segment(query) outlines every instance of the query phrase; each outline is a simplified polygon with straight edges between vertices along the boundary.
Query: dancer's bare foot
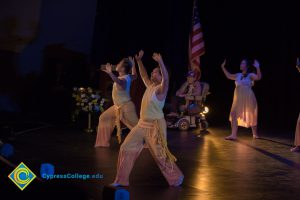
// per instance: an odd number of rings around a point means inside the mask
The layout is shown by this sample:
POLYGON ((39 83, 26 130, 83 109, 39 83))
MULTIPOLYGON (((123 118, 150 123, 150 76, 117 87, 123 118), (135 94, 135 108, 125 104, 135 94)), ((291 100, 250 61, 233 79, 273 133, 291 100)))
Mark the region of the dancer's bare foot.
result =
POLYGON ((295 152, 300 151, 300 146, 297 146, 290 149, 291 152, 295 152))
POLYGON ((259 139, 261 138, 257 135, 253 135, 253 139, 259 139))
POLYGON ((230 136, 225 137, 225 140, 236 140, 238 138, 235 136, 230 135, 230 136))
POLYGON ((181 185, 182 185, 184 178, 183 174, 182 176, 180 176, 177 182, 169 186, 173 186, 177 187, 181 185))

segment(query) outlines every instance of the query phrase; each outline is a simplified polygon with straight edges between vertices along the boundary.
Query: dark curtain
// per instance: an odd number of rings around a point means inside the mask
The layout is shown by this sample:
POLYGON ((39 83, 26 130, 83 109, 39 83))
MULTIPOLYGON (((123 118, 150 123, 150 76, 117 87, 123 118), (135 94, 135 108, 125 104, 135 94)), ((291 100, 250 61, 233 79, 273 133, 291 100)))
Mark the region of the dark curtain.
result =
MULTIPOLYGON (((233 95, 234 85, 233 81, 227 80, 222 73, 220 65, 225 57, 228 62, 227 69, 233 73, 239 72, 239 65, 242 58, 258 59, 261 63, 263 79, 255 84, 254 89, 258 101, 259 111, 259 126, 266 128, 284 128, 293 132, 300 109, 300 76, 295 68, 296 57, 300 55, 300 33, 299 22, 300 18, 297 9, 296 3, 286 2, 287 3, 267 2, 255 0, 246 0, 241 2, 220 0, 199 0, 199 6, 200 21, 203 27, 206 52, 201 59, 202 65, 202 81, 209 82, 211 89, 211 95, 206 99, 211 111, 208 116, 210 123, 214 125, 229 125, 228 118, 233 95)), ((136 0, 120 1, 98 1, 92 55, 93 62, 97 65, 108 62, 117 63, 122 57, 135 54, 140 48, 145 50, 144 62, 149 72, 156 65, 151 59, 151 54, 155 51, 161 52, 171 75, 170 97, 184 80, 188 65, 188 36, 191 22, 192 0, 185 1, 179 0, 164 0, 140 1, 136 0)), ((133 84, 132 93, 135 102, 138 108, 144 88, 142 83, 139 79, 133 84)), ((100 87, 104 87, 109 79, 105 74, 99 73, 100 87)))

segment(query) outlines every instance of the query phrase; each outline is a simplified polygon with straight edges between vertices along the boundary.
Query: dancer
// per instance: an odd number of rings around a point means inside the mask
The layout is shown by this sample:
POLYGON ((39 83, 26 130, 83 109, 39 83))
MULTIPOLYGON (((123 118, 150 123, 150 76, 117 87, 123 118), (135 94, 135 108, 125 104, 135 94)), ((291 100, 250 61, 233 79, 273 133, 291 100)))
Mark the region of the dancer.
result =
POLYGON ((117 127, 117 134, 118 142, 121 143, 121 132, 120 121, 124 123, 130 130, 137 124, 138 120, 134 103, 131 101, 130 94, 130 90, 131 82, 137 78, 135 64, 133 57, 123 59, 116 65, 116 70, 120 76, 116 77, 112 72, 112 65, 108 63, 103 71, 107 73, 112 79, 114 81, 112 93, 112 97, 114 105, 109 108, 99 117, 99 121, 96 140, 95 147, 110 147, 110 140, 112 132, 115 126, 117 127), (132 74, 129 73, 132 68, 132 74))
MULTIPOLYGON (((300 151, 300 112, 299 115, 297 122, 295 134, 295 139, 294 143, 295 147, 290 149, 293 152, 300 151)), ((299 58, 297 58, 297 62, 296 67, 298 70, 300 74, 300 65, 299 58)))
POLYGON ((256 73, 250 73, 248 69, 252 66, 249 61, 245 59, 241 61, 240 68, 243 73, 232 74, 227 71, 225 67, 226 59, 225 59, 221 66, 222 69, 226 77, 231 80, 235 80, 236 87, 234 93, 233 101, 230 114, 230 118, 232 131, 231 135, 227 136, 225 139, 229 140, 233 140, 237 139, 238 126, 242 126, 247 128, 251 127, 252 129, 253 138, 258 139, 259 137, 257 133, 257 116, 258 110, 256 98, 254 93, 251 88, 253 86, 253 82, 260 80, 262 76, 259 62, 255 59, 253 65, 256 69, 256 73))
POLYGON ((160 54, 154 53, 153 58, 159 65, 159 67, 154 68, 151 74, 151 80, 148 76, 144 66, 141 60, 143 56, 144 52, 140 51, 136 58, 138 64, 141 77, 146 87, 146 90, 143 97, 141 106, 140 119, 137 125, 131 131, 121 146, 118 159, 116 178, 112 186, 129 186, 129 176, 136 160, 143 148, 143 141, 146 142, 153 157, 164 176, 167 180, 170 186, 180 186, 184 177, 182 173, 175 163, 176 159, 168 149, 166 139, 166 123, 164 117, 163 108, 167 94, 169 83, 168 73, 160 54))

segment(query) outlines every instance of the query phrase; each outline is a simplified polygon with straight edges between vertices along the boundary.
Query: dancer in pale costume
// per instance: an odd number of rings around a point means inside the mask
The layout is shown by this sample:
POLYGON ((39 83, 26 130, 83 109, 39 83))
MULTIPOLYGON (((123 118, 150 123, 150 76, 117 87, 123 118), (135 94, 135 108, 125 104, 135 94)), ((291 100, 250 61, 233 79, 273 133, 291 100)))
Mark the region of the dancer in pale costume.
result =
POLYGON ((251 65, 248 60, 245 59, 241 61, 240 68, 243 73, 230 74, 225 67, 226 61, 225 59, 221 66, 223 71, 226 77, 231 80, 235 80, 236 87, 234 93, 233 101, 230 114, 230 118, 232 131, 231 135, 225 138, 229 140, 235 140, 237 137, 238 126, 242 126, 247 128, 251 127, 252 129, 253 138, 257 139, 259 137, 257 133, 257 120, 258 110, 256 98, 253 91, 252 92, 252 88, 254 81, 260 80, 262 76, 259 63, 256 59, 253 64, 256 69, 256 73, 249 73, 249 69, 251 65))
MULTIPOLYGON (((300 151, 300 112, 299 115, 297 122, 295 134, 295 139, 294 143, 295 147, 290 149, 292 150, 291 151, 293 152, 300 151)), ((299 58, 297 58, 297 63, 296 67, 298 70, 300 74, 300 65, 299 58)))
POLYGON ((121 143, 121 128, 120 121, 124 124, 130 129, 131 129, 137 124, 138 120, 134 103, 131 100, 130 95, 130 91, 131 81, 137 78, 136 72, 135 63, 133 58, 129 57, 121 60, 116 67, 116 70, 120 76, 116 77, 112 72, 112 65, 108 63, 103 71, 107 73, 112 79, 114 81, 112 93, 112 97, 114 105, 109 108, 99 117, 99 121, 96 140, 95 147, 110 147, 110 140, 112 132, 115 126, 117 127, 117 134, 118 142, 121 143), (129 73, 132 68, 132 74, 129 73))
POLYGON ((136 58, 139 66, 139 70, 144 83, 146 86, 146 90, 143 97, 141 106, 140 119, 137 125, 131 131, 121 146, 118 159, 117 170, 117 174, 113 186, 129 186, 129 176, 136 160, 143 148, 143 141, 145 141, 148 146, 150 151, 162 173, 170 186, 180 186, 184 177, 182 173, 175 163, 176 159, 171 153, 167 147, 166 134, 166 123, 164 117, 163 108, 167 94, 169 82, 168 73, 162 59, 161 55, 156 53, 153 54, 153 59, 158 62, 159 66, 152 71, 150 80, 141 60, 144 51, 140 51, 136 58))

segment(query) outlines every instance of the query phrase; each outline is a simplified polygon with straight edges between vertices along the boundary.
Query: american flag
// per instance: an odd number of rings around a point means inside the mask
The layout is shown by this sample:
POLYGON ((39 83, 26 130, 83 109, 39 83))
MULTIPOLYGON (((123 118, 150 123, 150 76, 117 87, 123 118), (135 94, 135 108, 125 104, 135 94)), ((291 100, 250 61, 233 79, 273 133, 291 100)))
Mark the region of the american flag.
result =
POLYGON ((190 65, 192 70, 196 70, 200 72, 200 56, 202 56, 205 52, 204 42, 203 37, 202 28, 200 23, 198 9, 198 5, 197 0, 194 0, 193 14, 192 19, 192 29, 190 34, 189 43, 189 51, 190 65))

